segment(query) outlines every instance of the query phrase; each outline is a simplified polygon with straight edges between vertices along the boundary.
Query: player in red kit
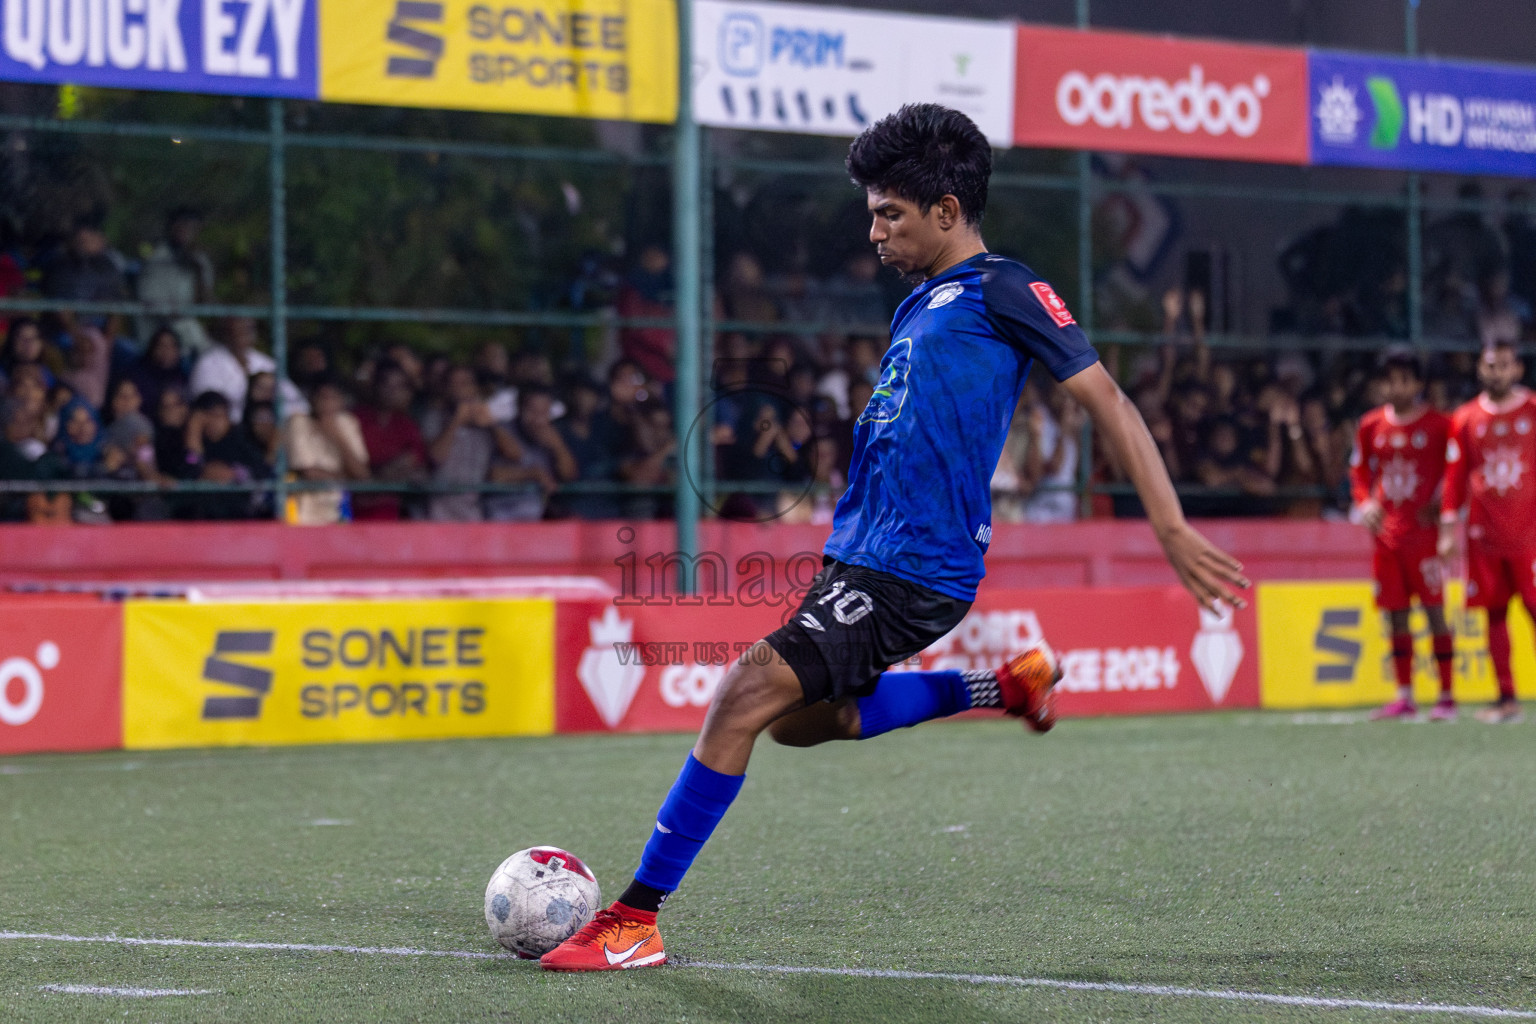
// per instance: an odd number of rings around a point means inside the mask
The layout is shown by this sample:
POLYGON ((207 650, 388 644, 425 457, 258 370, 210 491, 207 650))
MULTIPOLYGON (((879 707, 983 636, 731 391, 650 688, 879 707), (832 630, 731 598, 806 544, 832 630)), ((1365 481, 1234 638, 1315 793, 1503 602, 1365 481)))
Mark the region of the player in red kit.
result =
POLYGON ((1429 620, 1441 694, 1429 717, 1435 721, 1454 720, 1457 712, 1452 690, 1454 641, 1443 612, 1442 563, 1437 553, 1436 496, 1444 475, 1450 420, 1422 400, 1423 381, 1418 359, 1409 350, 1390 349, 1381 363, 1386 404, 1365 414, 1360 422, 1350 471, 1355 517, 1375 538, 1373 564, 1377 605, 1388 616, 1397 698, 1373 714, 1374 719, 1415 719, 1417 712, 1412 692, 1414 648, 1409 622, 1411 603, 1417 597, 1429 620))
POLYGON ((1507 617, 1509 601, 1518 594, 1528 609, 1536 609, 1536 478, 1536 396, 1519 384, 1526 368, 1514 345, 1503 343, 1484 348, 1476 368, 1484 392, 1454 412, 1447 461, 1440 527, 1439 552, 1448 558, 1456 549, 1456 528, 1463 506, 1467 507, 1468 606, 1487 609, 1489 652, 1500 692, 1497 703, 1477 714, 1485 722, 1516 722, 1522 718, 1513 683, 1507 617))

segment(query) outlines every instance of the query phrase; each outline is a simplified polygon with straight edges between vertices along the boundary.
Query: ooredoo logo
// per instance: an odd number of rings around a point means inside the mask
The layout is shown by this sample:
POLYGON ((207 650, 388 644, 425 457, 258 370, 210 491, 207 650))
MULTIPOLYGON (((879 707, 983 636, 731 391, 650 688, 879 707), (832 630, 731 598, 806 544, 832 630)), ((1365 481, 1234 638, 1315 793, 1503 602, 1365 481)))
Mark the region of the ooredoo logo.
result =
POLYGON ((42 708, 45 695, 43 672, 54 669, 59 665, 61 657, 59 646, 51 641, 44 641, 38 647, 33 658, 11 657, 0 663, 0 723, 9 726, 22 726, 32 721, 42 708))
POLYGON ((1112 33, 1020 26, 1017 37, 1014 117, 1016 145, 1079 148, 1303 164, 1309 159, 1308 63, 1305 50, 1112 33))
POLYGON ((1100 127, 1130 129, 1138 121, 1156 133, 1173 129, 1185 134, 1201 131, 1216 137, 1230 132, 1241 138, 1252 138, 1263 122, 1263 99, 1271 93, 1271 83, 1267 75, 1259 73, 1249 81, 1228 86, 1208 80, 1201 64, 1191 64, 1186 76, 1172 83, 1162 78, 1102 73, 1091 78, 1080 70, 1069 71, 1060 78, 1055 91, 1055 106, 1062 119, 1072 126, 1081 126, 1091 120, 1100 127))

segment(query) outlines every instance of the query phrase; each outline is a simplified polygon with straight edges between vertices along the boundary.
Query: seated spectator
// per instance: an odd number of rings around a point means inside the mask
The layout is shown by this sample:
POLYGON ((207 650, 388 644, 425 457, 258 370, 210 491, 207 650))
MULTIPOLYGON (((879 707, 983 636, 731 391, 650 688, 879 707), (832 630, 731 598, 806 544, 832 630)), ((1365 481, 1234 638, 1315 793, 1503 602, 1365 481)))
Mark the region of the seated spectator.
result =
POLYGON ((647 379, 639 363, 627 358, 620 358, 610 366, 607 377, 608 403, 607 411, 610 417, 621 430, 628 431, 636 421, 638 414, 638 404, 649 396, 646 389, 647 379))
POLYGON ((125 376, 133 381, 140 392, 142 407, 147 410, 158 410, 161 393, 168 387, 185 390, 188 386, 188 379, 183 360, 182 345, 176 332, 168 328, 161 328, 152 334, 142 355, 126 372, 125 376))
POLYGON ((238 428, 253 449, 260 453, 267 466, 275 467, 278 453, 282 443, 282 432, 279 427, 275 403, 271 401, 248 401, 245 413, 238 428))
MULTIPOLYGON (((62 475, 54 459, 36 438, 36 415, 23 400, 13 397, 0 403, 0 480, 29 481, 54 479, 62 475)), ((34 511, 48 515, 58 511, 49 507, 61 500, 64 521, 68 521, 70 503, 67 494, 45 499, 43 495, 0 494, 0 521, 31 521, 34 511), (35 510, 31 498, 44 498, 44 503, 35 510)))
POLYGON ((166 223, 164 240, 157 244, 145 260, 137 277, 137 297, 157 312, 139 318, 137 329, 139 338, 151 338, 159 330, 172 330, 189 350, 199 355, 213 343, 199 319, 180 312, 190 305, 214 302, 214 269, 210 256, 197 242, 202 224, 201 214, 188 207, 181 207, 172 211, 166 223))
POLYGON ((1034 415, 1033 402, 1034 388, 1026 387, 1020 394, 999 458, 990 482, 993 521, 998 522, 1022 523, 1024 517, 1028 460, 1035 433, 1031 426, 1031 419, 1034 415))
MULTIPOLYGON (((156 478, 167 489, 178 481, 197 479, 201 473, 201 467, 189 450, 187 444, 187 428, 191 410, 184 391, 180 387, 170 386, 162 390, 156 409, 154 443, 156 478)), ((170 518, 189 519, 195 510, 191 495, 165 495, 165 512, 170 518)))
MULTIPOLYGON (((129 378, 118 380, 112 391, 108 412, 110 417, 103 436, 110 479, 124 481, 157 481, 159 477, 155 459, 154 436, 155 426, 141 410, 141 397, 136 384, 129 378)), ((167 518, 168 508, 159 496, 139 496, 122 494, 107 497, 108 511, 113 519, 142 521, 167 518)))
MULTIPOLYGON (((382 362, 375 368, 374 376, 373 403, 358 409, 357 416, 364 444, 369 456, 369 467, 372 478, 379 481, 404 484, 425 482, 430 458, 420 430, 410 415, 415 393, 406 370, 394 362, 382 362)), ((397 493, 364 492, 353 495, 353 515, 356 520, 398 520, 402 518, 402 496, 397 493)))
MULTIPOLYGON (((555 422, 555 426, 577 466, 577 481, 588 484, 614 483, 617 479, 617 452, 621 431, 602 405, 602 392, 598 384, 585 374, 575 374, 568 379, 565 386, 566 414, 555 422)), ((615 495, 583 493, 562 497, 560 507, 563 512, 585 519, 618 518, 619 505, 615 495)))
POLYGON ((520 388, 518 416, 513 427, 522 453, 514 460, 499 454, 492 459, 490 482, 501 484, 531 484, 523 493, 499 493, 486 495, 486 519, 496 521, 534 521, 542 519, 550 495, 560 483, 575 479, 578 474, 577 464, 552 422, 553 393, 538 384, 520 388))
MULTIPOLYGON (((636 264, 627 275, 618 295, 617 312, 622 318, 671 318, 675 299, 670 257, 665 248, 652 244, 642 247, 636 264)), ((620 349, 624 359, 634 363, 648 376, 665 384, 675 379, 676 340, 674 331, 667 327, 644 327, 628 326, 620 330, 620 349)))
MULTIPOLYGON (((1248 496, 1271 496, 1275 490, 1275 480, 1254 464, 1251 453, 1243 447, 1239 429, 1231 419, 1214 419, 1206 427, 1204 450, 1195 465, 1196 477, 1201 484, 1214 489, 1235 489, 1248 496)), ((1251 503, 1225 496, 1215 496, 1201 504, 1205 515, 1231 515, 1252 514, 1260 509, 1251 503)))
POLYGON ((472 364, 481 390, 491 414, 498 422, 509 423, 515 418, 517 410, 517 389, 511 378, 511 360, 507 346, 499 341, 486 341, 476 349, 472 364))
POLYGON ((1024 521, 1033 523, 1072 522, 1078 517, 1078 497, 1076 493, 1079 459, 1079 440, 1085 420, 1084 410, 1063 388, 1054 387, 1037 407, 1030 421, 1033 435, 1027 466, 1026 478, 1031 495, 1024 505, 1024 521))
POLYGON ((290 376, 294 384, 305 394, 310 394, 321 382, 329 382, 333 377, 333 361, 328 346, 316 338, 298 343, 289 358, 290 376))
MULTIPOLYGON (((211 483, 239 485, 269 478, 270 472, 263 457, 235 427, 231 414, 231 402, 221 392, 209 390, 199 394, 192 404, 186 427, 187 463, 196 468, 194 478, 211 483)), ((245 519, 255 517, 262 504, 262 493, 242 493, 194 494, 189 502, 194 519, 245 519)))
POLYGON ((49 403, 49 392, 42 367, 37 364, 24 364, 14 368, 10 383, 10 396, 19 406, 26 423, 26 439, 22 442, 28 458, 34 460, 40 457, 56 435, 58 422, 55 410, 49 403))
POLYGON ((65 369, 64 359, 57 349, 45 339, 38 321, 28 317, 20 317, 11 321, 7 331, 4 349, 0 354, 0 370, 8 380, 13 378, 16 366, 29 364, 38 366, 44 373, 46 386, 50 385, 65 369))
MULTIPOLYGON (((291 416, 287 422, 288 464, 299 480, 344 482, 369 479, 369 456, 357 418, 348 409, 348 395, 336 381, 326 381, 316 385, 311 394, 311 412, 291 416)), ((328 524, 342 521, 343 490, 301 491, 290 499, 289 522, 306 525, 328 524)))
MULTIPOLYGON (((63 247, 43 261, 41 289, 45 297, 73 301, 110 302, 128 300, 129 294, 125 272, 128 263, 121 254, 111 248, 103 231, 99 213, 77 218, 63 247)), ((95 326, 109 338, 116 338, 120 333, 119 317, 77 316, 71 312, 60 315, 69 331, 73 332, 80 323, 95 326)))
POLYGON ((111 366, 111 342, 96 327, 81 324, 71 335, 67 358, 67 368, 59 377, 81 398, 90 403, 94 409, 105 406, 107 385, 111 366))
MULTIPOLYGON (((247 317, 232 317, 225 321, 221 338, 198 358, 191 375, 190 390, 199 397, 210 390, 225 397, 232 423, 238 423, 244 411, 251 377, 259 373, 275 373, 277 368, 272 358, 256 348, 258 336, 256 321, 247 317)), ((288 395, 285 391, 285 412, 290 414, 302 410, 302 403, 287 404, 288 395)))
MULTIPOLYGON (((619 476, 622 481, 637 486, 663 488, 673 486, 676 476, 676 442, 670 410, 660 400, 650 399, 639 405, 619 467, 619 476)), ((669 497, 656 494, 629 495, 622 502, 623 518, 653 518, 670 516, 673 503, 669 497)))
POLYGON ((423 436, 427 438, 434 468, 432 480, 437 483, 467 485, 462 493, 435 493, 428 503, 428 515, 431 520, 441 522, 483 521, 480 485, 487 483, 492 455, 498 453, 506 460, 514 462, 521 460, 521 447, 509 428, 495 419, 485 401, 473 370, 466 366, 456 366, 449 371, 446 381, 448 407, 438 406, 428 410, 423 420, 423 436))
POLYGON ((724 317, 729 320, 757 323, 770 323, 780 321, 780 310, 766 288, 764 268, 757 257, 746 251, 739 251, 730 258, 722 284, 721 295, 724 317))

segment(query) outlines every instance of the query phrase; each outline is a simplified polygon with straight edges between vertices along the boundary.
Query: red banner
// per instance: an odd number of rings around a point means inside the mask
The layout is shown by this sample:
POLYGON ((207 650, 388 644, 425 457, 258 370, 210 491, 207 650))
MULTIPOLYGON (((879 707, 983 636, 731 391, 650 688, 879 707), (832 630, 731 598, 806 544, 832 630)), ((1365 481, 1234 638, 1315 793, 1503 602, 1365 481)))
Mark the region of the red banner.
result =
POLYGON ((0 602, 0 755, 42 751, 115 749, 121 747, 122 606, 91 601, 29 599, 0 602))
POLYGON ((1305 50, 1194 41, 1120 33, 1020 26, 1016 54, 1015 145, 1128 152, 1305 165, 1309 160, 1308 67, 1305 50))
MULTIPOLYGON (((1066 717, 1259 706, 1258 659, 1255 618, 1252 608, 1221 617, 1203 615, 1180 587, 985 591, 959 627, 905 667, 930 669, 995 667, 1014 653, 1048 637, 1065 669, 1059 706, 1066 717)), ((754 642, 780 624, 786 608, 772 605, 619 606, 606 602, 559 602, 556 627, 556 731, 696 731, 728 665, 754 642)))

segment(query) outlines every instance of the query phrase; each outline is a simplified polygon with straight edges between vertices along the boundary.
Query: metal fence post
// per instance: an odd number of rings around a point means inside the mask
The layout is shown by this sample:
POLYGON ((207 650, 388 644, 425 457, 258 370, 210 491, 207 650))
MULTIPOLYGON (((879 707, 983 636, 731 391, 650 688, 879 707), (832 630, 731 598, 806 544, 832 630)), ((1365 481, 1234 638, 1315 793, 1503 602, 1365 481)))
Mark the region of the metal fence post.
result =
MULTIPOLYGON (((286 220, 285 143, 284 104, 280 98, 269 100, 269 154, 271 277, 271 338, 278 385, 274 401, 278 429, 281 436, 285 425, 282 381, 287 377, 286 220)), ((281 523, 285 520, 288 491, 287 487, 288 455, 286 443, 279 443, 275 462, 274 518, 281 523)))
POLYGON ((678 593, 693 593, 695 586, 693 567, 698 551, 698 522, 701 501, 690 480, 687 467, 699 465, 695 452, 688 451, 688 437, 700 405, 700 316, 701 312, 700 251, 700 134, 693 115, 691 99, 692 43, 692 0, 677 0, 678 48, 678 97, 672 173, 673 191, 673 243, 676 284, 677 364, 674 423, 678 447, 678 469, 675 490, 675 515, 677 550, 684 557, 678 562, 678 593))
MULTIPOLYGON (((1421 342, 1423 333, 1423 261, 1421 179, 1419 172, 1409 171, 1406 177, 1406 194, 1405 220, 1407 232, 1408 319, 1409 338, 1416 345, 1421 342)), ((1416 18, 1419 0, 1405 0, 1405 53, 1411 57, 1416 55, 1418 47, 1416 18)))
MULTIPOLYGON (((1094 321, 1092 211, 1092 169, 1090 151, 1080 151, 1077 155, 1077 200, 1079 293, 1077 299, 1077 318, 1081 327, 1092 340, 1094 321)), ((1078 442, 1077 488, 1080 516, 1087 519, 1092 513, 1091 481, 1093 425, 1085 416, 1078 442)), ((1076 27, 1086 30, 1090 25, 1090 0, 1076 0, 1076 27)))

